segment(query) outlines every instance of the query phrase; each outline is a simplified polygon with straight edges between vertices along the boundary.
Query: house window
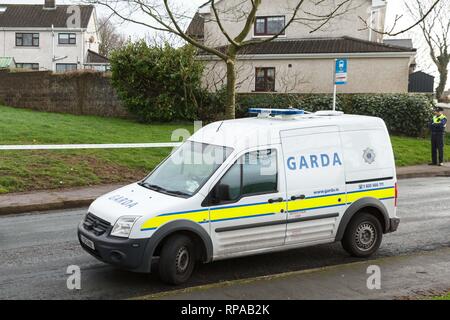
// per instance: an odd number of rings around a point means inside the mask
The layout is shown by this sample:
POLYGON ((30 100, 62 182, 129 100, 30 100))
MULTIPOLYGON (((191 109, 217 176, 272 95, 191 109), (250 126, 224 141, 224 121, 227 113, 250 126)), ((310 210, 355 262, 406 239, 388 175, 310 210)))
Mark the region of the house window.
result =
POLYGON ((76 34, 74 33, 59 33, 58 36, 58 44, 76 44, 76 34))
POLYGON ((16 68, 23 69, 39 70, 39 64, 37 63, 16 63, 16 68))
POLYGON ((38 47, 39 45, 39 33, 16 33, 16 46, 23 46, 38 47))
POLYGON ((275 90, 275 68, 256 68, 255 90, 255 91, 260 92, 274 92, 275 90))
MULTIPOLYGON (((265 36, 276 35, 280 33, 283 29, 285 26, 285 17, 283 16, 270 16, 268 17, 257 17, 256 20, 255 24, 254 33, 256 36, 265 36)), ((284 36, 284 31, 280 34, 284 36)))
POLYGON ((77 70, 77 64, 75 63, 57 63, 56 66, 56 71, 59 72, 64 72, 68 71, 77 70))

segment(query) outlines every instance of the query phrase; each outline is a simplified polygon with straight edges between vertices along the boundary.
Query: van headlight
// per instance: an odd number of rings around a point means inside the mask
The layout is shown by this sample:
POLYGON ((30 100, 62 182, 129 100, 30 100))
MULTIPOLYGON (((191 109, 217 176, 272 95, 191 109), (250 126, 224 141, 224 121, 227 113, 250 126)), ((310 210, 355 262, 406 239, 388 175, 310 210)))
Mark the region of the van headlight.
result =
POLYGON ((132 228, 134 224, 140 217, 138 216, 123 216, 118 219, 113 228, 111 232, 111 236, 126 238, 128 238, 131 232, 132 228))

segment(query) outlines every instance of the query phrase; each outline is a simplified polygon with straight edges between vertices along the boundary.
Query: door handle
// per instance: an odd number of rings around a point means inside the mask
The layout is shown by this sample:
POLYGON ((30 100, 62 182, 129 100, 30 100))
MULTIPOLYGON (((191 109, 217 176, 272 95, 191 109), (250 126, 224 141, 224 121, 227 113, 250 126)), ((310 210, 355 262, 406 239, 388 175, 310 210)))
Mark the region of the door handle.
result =
POLYGON ((273 203, 279 202, 283 202, 285 200, 281 197, 279 198, 269 199, 268 202, 272 204, 273 203))
POLYGON ((307 197, 304 195, 299 195, 297 196, 293 196, 292 195, 291 200, 295 201, 293 200, 303 200, 307 197))

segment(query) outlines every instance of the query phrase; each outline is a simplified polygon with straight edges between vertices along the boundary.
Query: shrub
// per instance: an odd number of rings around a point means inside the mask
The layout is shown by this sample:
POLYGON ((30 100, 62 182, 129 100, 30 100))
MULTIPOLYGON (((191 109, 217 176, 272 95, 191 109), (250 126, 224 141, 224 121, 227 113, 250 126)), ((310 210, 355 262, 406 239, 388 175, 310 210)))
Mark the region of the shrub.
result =
POLYGON ((364 95, 352 95, 344 108, 347 113, 373 116, 382 118, 385 122, 390 132, 398 134, 416 137, 424 136, 429 122, 432 117, 433 101, 425 95, 397 94, 371 95, 366 94, 364 95))
POLYGON ((112 53, 111 58, 112 83, 116 90, 119 97, 129 112, 142 122, 185 120, 195 120, 197 107, 196 96, 202 95, 201 80, 203 69, 202 63, 195 60, 195 49, 190 46, 186 46, 179 48, 174 48, 167 44, 159 47, 148 46, 143 40, 135 43, 130 43, 124 47, 112 53))
MULTIPOLYGON (((237 98, 237 114, 241 116, 245 115, 249 107, 272 108, 289 108, 289 107, 301 109, 313 112, 321 110, 328 110, 332 108, 333 99, 332 95, 322 94, 263 94, 239 94, 237 98)), ((338 100, 337 109, 340 110, 340 104, 338 100)))
MULTIPOLYGON (((341 94, 337 96, 337 110, 341 110, 348 114, 358 114, 379 117, 384 119, 389 130, 392 133, 416 137, 425 135, 430 120, 432 116, 433 101, 431 97, 419 94, 341 94)), ((250 107, 273 108, 287 108, 291 107, 313 112, 321 110, 330 110, 332 107, 332 95, 328 94, 308 94, 250 93, 237 95, 236 117, 243 117, 247 116, 247 111, 250 107)), ((216 98, 209 98, 214 103, 211 107, 203 107, 200 111, 200 118, 205 120, 205 112, 218 116, 223 115, 224 107, 224 100, 222 92, 218 92, 216 98)), ((208 120, 217 120, 221 118, 212 119, 208 118, 208 120)))

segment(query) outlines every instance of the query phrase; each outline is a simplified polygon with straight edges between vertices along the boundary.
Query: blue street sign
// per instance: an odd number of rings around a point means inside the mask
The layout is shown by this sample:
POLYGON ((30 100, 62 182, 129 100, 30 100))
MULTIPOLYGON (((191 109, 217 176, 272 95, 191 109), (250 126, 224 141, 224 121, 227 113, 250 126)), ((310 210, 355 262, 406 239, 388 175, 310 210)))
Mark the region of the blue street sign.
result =
POLYGON ((343 85, 347 84, 347 75, 348 63, 348 59, 336 59, 335 72, 335 84, 338 85, 343 85))

